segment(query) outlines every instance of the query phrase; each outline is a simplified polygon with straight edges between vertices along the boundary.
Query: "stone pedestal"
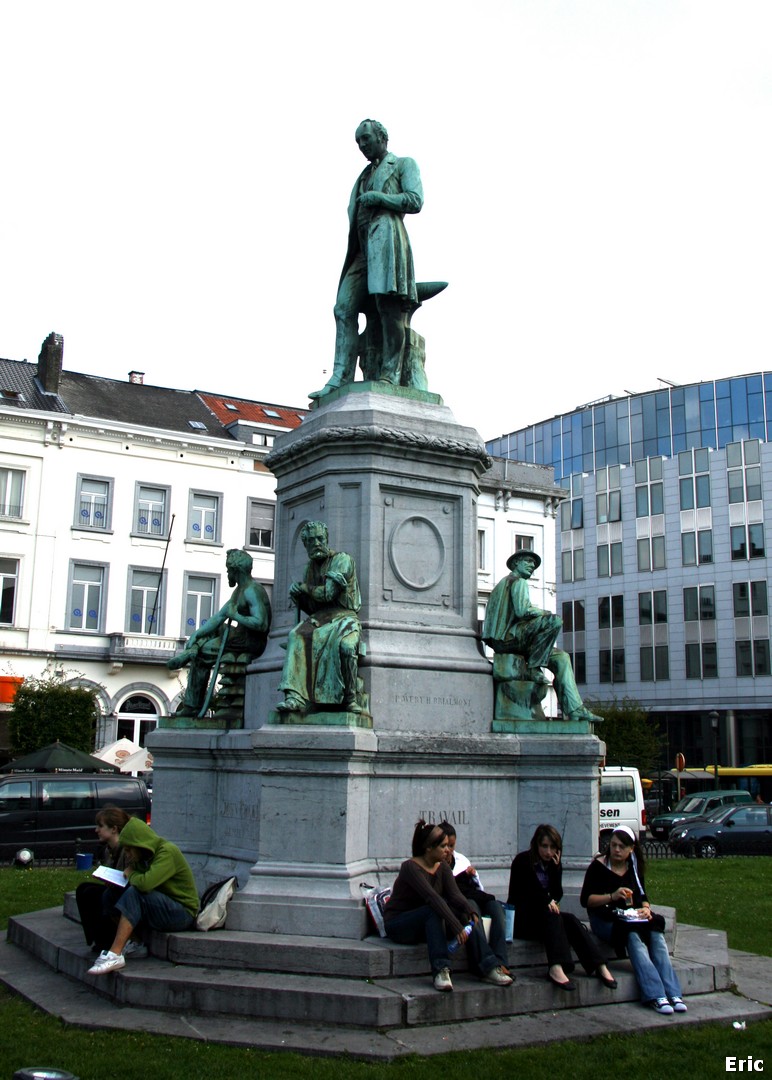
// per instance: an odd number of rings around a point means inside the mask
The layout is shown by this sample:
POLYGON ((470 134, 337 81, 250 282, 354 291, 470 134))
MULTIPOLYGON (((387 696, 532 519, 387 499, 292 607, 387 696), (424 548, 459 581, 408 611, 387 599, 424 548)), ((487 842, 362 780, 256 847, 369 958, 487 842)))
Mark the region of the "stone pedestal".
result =
POLYGON ((488 459, 477 432, 459 425, 435 395, 361 383, 328 397, 296 430, 279 438, 267 462, 277 477, 276 558, 272 629, 265 652, 248 669, 244 730, 231 732, 161 731, 150 739, 157 763, 154 826, 182 844, 199 876, 211 880, 236 870, 242 886, 229 907, 228 926, 232 929, 359 938, 367 932, 361 885, 390 885, 407 856, 416 819, 449 820, 458 829, 460 850, 473 856, 487 889, 505 898, 511 859, 529 843, 535 825, 548 820, 561 831, 569 855, 586 864, 595 850, 598 818, 598 768, 602 747, 586 723, 493 717, 494 679, 477 637, 476 498, 488 459), (301 579, 307 558, 298 534, 308 519, 327 523, 331 549, 347 551, 356 561, 362 598, 360 674, 370 701, 367 717, 326 710, 303 717, 276 713, 286 637, 299 615, 287 599, 290 582, 301 579))
POLYGON ((246 726, 260 727, 282 696, 278 691, 287 634, 299 614, 286 600, 290 583, 301 578, 307 558, 298 534, 306 520, 324 520, 329 528, 330 546, 355 556, 363 602, 360 614, 366 654, 359 659, 375 730, 489 732, 492 695, 490 665, 479 648, 477 637, 476 505, 477 483, 489 462, 477 432, 459 425, 435 395, 396 388, 381 392, 361 382, 341 396, 333 395, 297 429, 279 439, 267 463, 277 476, 276 559, 272 628, 265 654, 249 667, 246 726))

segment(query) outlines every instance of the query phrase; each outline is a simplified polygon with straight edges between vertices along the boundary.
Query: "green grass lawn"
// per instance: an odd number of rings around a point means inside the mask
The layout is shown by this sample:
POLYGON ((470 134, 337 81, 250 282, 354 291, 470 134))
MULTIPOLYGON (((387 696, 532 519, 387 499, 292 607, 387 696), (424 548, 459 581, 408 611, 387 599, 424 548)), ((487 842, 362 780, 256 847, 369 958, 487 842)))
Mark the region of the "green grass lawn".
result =
MULTIPOLYGON (((541 1048, 447 1054, 442 1059, 413 1057, 386 1065, 265 1052, 141 1033, 90 1031, 68 1026, 0 989, 0 1061, 4 1062, 3 1077, 26 1065, 43 1064, 69 1070, 83 1080, 214 1080, 235 1080, 249 1075, 267 1080, 366 1080, 381 1077, 408 1080, 428 1078, 441 1069, 444 1080, 519 1078, 523 1080, 553 1080, 561 1075, 576 1080, 597 1080, 598 1076, 661 1078, 698 1075, 703 1080, 726 1076, 726 1056, 765 1058, 765 1071, 772 1069, 772 1021, 752 1024, 743 1032, 721 1023, 693 1028, 673 1027, 653 1033, 600 1036, 581 1043, 551 1044, 541 1048)), ((677 906, 679 920, 728 931, 730 946, 772 955, 769 927, 772 923, 772 859, 652 861, 647 868, 647 887, 654 902, 677 906)), ((0 868, 0 927, 5 927, 9 914, 53 906, 86 875, 72 870, 36 869, 27 872, 0 868)))
POLYGON ((646 865, 646 887, 655 908, 657 902, 676 907, 678 921, 726 931, 730 948, 772 956, 772 858, 753 857, 747 858, 652 860, 646 865))

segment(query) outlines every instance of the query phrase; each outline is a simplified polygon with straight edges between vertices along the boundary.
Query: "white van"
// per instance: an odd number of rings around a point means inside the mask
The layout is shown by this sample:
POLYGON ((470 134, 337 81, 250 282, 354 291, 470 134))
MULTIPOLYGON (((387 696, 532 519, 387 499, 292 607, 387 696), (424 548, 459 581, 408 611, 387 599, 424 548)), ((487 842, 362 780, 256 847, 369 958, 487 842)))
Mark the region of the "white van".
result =
POLYGON ((646 813, 642 787, 639 771, 633 767, 609 766, 601 769, 599 807, 599 850, 605 851, 613 831, 620 825, 627 825, 638 837, 640 842, 644 842, 646 831, 646 813))

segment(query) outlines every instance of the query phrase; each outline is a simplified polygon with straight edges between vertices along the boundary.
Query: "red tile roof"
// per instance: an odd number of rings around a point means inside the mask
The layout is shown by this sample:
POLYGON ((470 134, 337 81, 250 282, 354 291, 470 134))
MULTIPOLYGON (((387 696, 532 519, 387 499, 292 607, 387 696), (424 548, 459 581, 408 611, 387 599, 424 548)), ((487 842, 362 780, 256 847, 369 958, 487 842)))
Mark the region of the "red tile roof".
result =
POLYGON ((299 426, 304 416, 308 414, 308 410, 219 395, 198 391, 198 396, 224 426, 239 420, 275 426, 284 429, 293 429, 299 426), (228 408, 229 405, 236 408, 228 408))

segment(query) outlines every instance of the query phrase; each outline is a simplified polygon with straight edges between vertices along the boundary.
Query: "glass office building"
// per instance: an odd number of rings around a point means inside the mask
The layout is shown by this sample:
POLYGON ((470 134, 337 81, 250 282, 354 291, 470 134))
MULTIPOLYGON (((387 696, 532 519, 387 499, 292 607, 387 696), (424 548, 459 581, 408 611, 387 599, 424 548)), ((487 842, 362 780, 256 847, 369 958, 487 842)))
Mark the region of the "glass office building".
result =
POLYGON ((772 371, 598 401, 486 443, 491 455, 552 466, 567 495, 558 515, 557 556, 558 610, 563 616, 562 646, 571 654, 584 697, 596 699, 633 697, 660 717, 668 742, 667 761, 682 750, 690 766, 713 763, 713 736, 708 713, 719 711, 720 764, 753 764, 772 760, 772 673, 770 669, 767 519, 772 519, 772 371))

